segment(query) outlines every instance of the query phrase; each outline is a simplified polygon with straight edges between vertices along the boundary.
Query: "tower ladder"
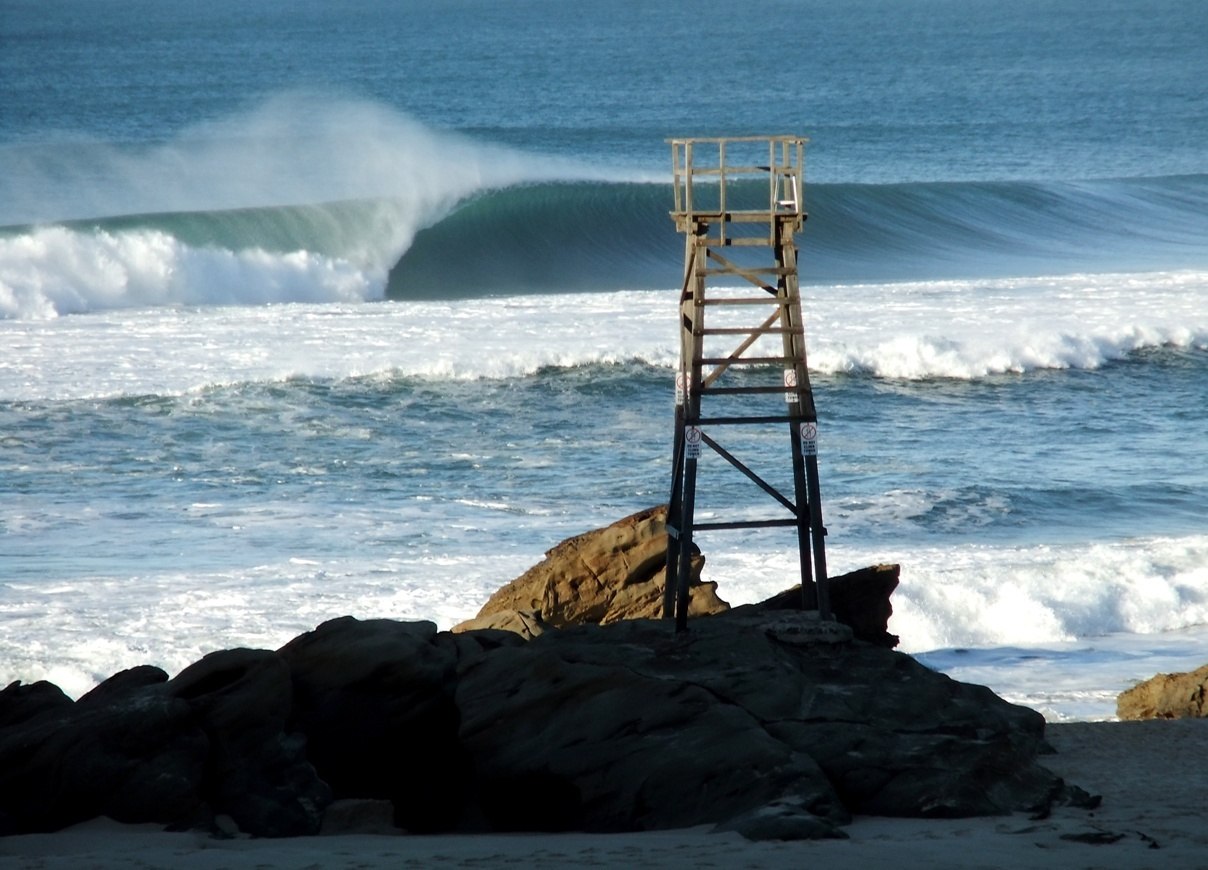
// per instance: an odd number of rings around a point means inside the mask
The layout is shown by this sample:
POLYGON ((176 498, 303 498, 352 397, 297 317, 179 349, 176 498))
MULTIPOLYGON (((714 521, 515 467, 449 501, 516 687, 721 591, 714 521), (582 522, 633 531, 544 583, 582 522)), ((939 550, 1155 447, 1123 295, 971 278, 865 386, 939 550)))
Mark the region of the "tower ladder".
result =
POLYGON ((664 617, 675 617, 677 631, 686 629, 694 535, 697 531, 789 527, 796 531, 804 608, 814 602, 822 619, 830 615, 817 454, 817 418, 807 365, 804 325, 801 310, 795 237, 807 216, 803 208, 803 165, 805 138, 792 136, 671 139, 675 203, 671 216, 685 237, 684 276, 679 305, 681 344, 677 376, 672 486, 668 504, 664 617), (696 521, 699 462, 705 448, 720 457, 781 507, 780 516, 696 521), (786 495, 721 442, 745 426, 786 426, 792 467, 792 495, 786 495))

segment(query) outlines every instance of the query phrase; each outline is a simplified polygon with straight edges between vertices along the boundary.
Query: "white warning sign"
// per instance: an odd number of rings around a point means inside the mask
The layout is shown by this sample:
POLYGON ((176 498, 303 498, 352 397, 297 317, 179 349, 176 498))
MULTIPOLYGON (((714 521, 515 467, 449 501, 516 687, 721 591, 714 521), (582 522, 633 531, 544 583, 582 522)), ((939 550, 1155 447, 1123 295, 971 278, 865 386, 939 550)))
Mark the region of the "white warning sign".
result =
POLYGON ((691 383, 691 373, 677 372, 675 379, 675 402, 677 406, 682 406, 685 402, 687 391, 691 383))
POLYGON ((796 392, 797 384, 797 374, 795 369, 785 369, 783 373, 783 382, 785 389, 785 402, 790 403, 797 401, 798 397, 796 392))
POLYGON ((699 458, 701 452, 702 432, 699 427, 689 425, 685 426, 684 433, 685 456, 692 459, 699 458))
POLYGON ((817 455, 817 424, 814 422, 804 422, 800 424, 801 452, 803 456, 813 456, 817 455))

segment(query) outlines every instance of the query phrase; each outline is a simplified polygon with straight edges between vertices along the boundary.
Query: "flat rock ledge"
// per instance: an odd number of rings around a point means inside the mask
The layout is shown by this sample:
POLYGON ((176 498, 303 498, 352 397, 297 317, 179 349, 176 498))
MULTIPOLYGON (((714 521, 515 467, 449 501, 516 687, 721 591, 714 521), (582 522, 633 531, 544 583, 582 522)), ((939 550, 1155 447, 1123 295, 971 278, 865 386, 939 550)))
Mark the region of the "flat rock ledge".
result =
POLYGON ((638 619, 546 630, 531 639, 501 630, 438 631, 432 623, 337 618, 275 650, 234 649, 210 654, 172 678, 153 666, 123 671, 75 702, 50 683, 12 684, 0 692, 0 833, 52 831, 98 816, 225 835, 292 836, 391 825, 404 831, 639 831, 711 824, 756 838, 840 837, 854 814, 929 817, 1048 812, 1054 804, 1094 805, 1095 800, 1036 763, 1045 746, 1043 717, 978 686, 958 683, 898 652, 853 638, 851 628, 803 612, 747 607, 721 617, 695 620, 683 634, 665 620, 638 619))

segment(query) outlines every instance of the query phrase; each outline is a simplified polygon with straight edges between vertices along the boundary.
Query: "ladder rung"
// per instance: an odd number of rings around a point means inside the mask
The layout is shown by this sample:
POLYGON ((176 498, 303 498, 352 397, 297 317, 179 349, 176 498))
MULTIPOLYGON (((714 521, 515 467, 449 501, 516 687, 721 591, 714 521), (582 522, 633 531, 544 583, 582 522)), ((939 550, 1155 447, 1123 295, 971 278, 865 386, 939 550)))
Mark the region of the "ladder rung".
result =
POLYGON ((799 297, 780 298, 770 294, 763 297, 736 297, 707 299, 703 300, 703 305, 787 305, 800 302, 799 297))
POLYGON ((793 273, 794 270, 787 267, 779 266, 761 266, 747 267, 733 267, 705 268, 702 272, 706 275, 740 275, 744 273, 786 275, 793 273))
POLYGON ((774 245, 774 239, 764 236, 759 237, 729 237, 725 238, 715 237, 710 237, 705 239, 706 244, 715 247, 742 247, 746 246, 753 247, 769 247, 774 245))
POLYGON ((800 521, 796 519, 778 519, 776 520, 763 520, 720 522, 709 522, 693 523, 693 530, 722 530, 779 527, 797 527, 800 521))
POLYGON ((792 213, 762 209, 731 209, 723 212, 717 208, 703 209, 694 207, 691 211, 671 212, 674 217, 687 217, 698 222, 717 223, 721 222, 732 223, 755 223, 770 222, 776 219, 791 219, 796 216, 792 213))
POLYGON ((733 327, 718 327, 714 328, 705 328, 693 333, 698 336, 715 335, 803 335, 805 330, 801 327, 777 327, 755 328, 733 327))
MULTIPOLYGON (((725 174, 731 176, 754 175, 758 173, 766 173, 770 171, 770 167, 766 165, 740 165, 728 164, 724 166, 692 165, 690 172, 695 175, 718 175, 725 174)), ((750 152, 745 156, 750 156, 750 152)), ((743 141, 737 139, 734 141, 743 141)))
POLYGON ((782 415, 772 415, 770 416, 761 416, 739 417, 735 416, 702 418, 696 421, 685 421, 693 425, 705 426, 712 425, 770 424, 803 422, 805 417, 782 415))
POLYGON ((710 357, 701 358, 699 362, 703 365, 710 365, 727 364, 732 366, 737 365, 796 365, 796 362, 783 357, 710 357))
POLYGON ((728 387, 711 387, 705 386, 700 389, 700 394, 721 395, 762 394, 797 392, 797 387, 786 387, 780 386, 728 387))

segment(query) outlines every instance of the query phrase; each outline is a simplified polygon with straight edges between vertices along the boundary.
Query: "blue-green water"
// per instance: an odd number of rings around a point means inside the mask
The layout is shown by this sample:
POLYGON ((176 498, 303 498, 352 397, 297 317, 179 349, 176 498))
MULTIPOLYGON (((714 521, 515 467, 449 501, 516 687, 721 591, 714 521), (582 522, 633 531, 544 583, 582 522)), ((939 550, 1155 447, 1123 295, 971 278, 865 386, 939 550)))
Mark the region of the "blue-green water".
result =
MULTIPOLYGON (((275 644, 340 613, 458 622, 560 539, 666 499, 682 244, 672 225, 668 136, 787 133, 810 136, 801 273, 821 427, 820 459, 831 568, 897 560, 904 566, 892 627, 907 649, 1058 717, 1103 717, 1129 681, 1208 657, 1208 438, 1208 20, 1195 2, 776 2, 747 14, 722 3, 384 2, 102 4, 8 0, 0 18, 0 680, 49 677, 76 693, 119 668, 148 661, 178 668, 210 648, 275 644)), ((708 574, 736 604, 781 590, 796 576, 793 543, 772 534, 702 536, 708 574)), ((742 484, 719 479, 704 509, 752 511, 742 484)), ((754 435, 755 455, 788 458, 780 432, 754 435)))

